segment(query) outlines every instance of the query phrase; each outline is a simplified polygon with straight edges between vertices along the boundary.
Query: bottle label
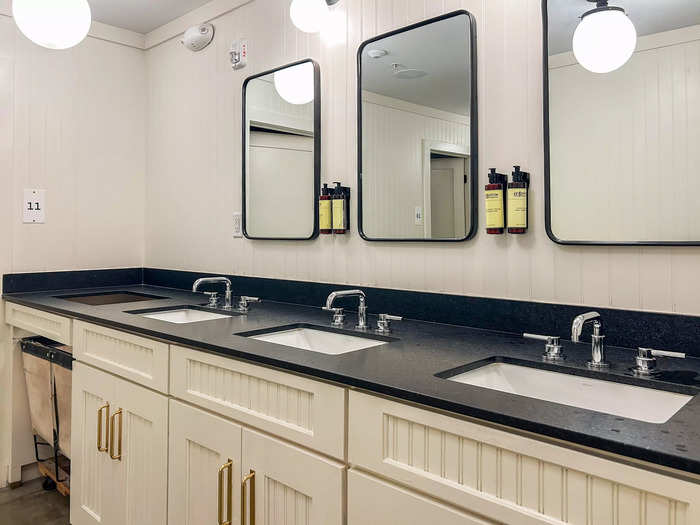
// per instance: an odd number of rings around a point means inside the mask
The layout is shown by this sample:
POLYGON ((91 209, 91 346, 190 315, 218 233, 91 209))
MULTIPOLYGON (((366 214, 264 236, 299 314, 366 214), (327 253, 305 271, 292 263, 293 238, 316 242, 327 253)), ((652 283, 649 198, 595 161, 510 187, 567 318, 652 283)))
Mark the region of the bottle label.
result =
POLYGON ((344 213, 345 199, 332 199, 332 221, 334 230, 346 230, 345 221, 345 211, 344 213))
POLYGON ((330 230, 332 226, 331 201, 330 199, 319 201, 319 228, 322 230, 330 230))
POLYGON ((527 188, 508 188, 508 219, 507 223, 509 228, 527 228, 527 188))
POLYGON ((503 190, 486 190, 485 197, 486 195, 486 228, 504 228, 503 190))

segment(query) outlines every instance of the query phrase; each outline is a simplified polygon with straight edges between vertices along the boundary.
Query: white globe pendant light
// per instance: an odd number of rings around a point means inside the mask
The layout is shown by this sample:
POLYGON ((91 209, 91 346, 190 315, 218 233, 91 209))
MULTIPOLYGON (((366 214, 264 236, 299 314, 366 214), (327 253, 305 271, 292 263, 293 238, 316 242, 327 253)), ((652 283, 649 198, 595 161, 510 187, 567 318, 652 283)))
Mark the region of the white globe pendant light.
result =
POLYGON ((292 0, 289 11, 291 20, 297 28, 306 33, 318 33, 323 29, 329 18, 330 14, 329 6, 336 4, 340 0, 292 0))
POLYGON ((607 0, 587 0, 591 2, 596 2, 597 7, 583 14, 581 21, 575 31, 573 38, 573 52, 580 65, 591 72, 598 73, 609 73, 623 66, 631 57, 635 51, 637 40, 637 33, 634 25, 622 8, 609 6, 607 0))
POLYGON ((276 90, 281 97, 290 104, 299 105, 308 103, 314 100, 314 68, 312 62, 306 62, 279 70, 274 73, 274 85, 276 90))
POLYGON ((91 24, 91 11, 87 0, 12 0, 12 12, 15 22, 20 30, 28 39, 41 46, 52 49, 65 49, 75 46, 85 38, 89 31, 91 24))

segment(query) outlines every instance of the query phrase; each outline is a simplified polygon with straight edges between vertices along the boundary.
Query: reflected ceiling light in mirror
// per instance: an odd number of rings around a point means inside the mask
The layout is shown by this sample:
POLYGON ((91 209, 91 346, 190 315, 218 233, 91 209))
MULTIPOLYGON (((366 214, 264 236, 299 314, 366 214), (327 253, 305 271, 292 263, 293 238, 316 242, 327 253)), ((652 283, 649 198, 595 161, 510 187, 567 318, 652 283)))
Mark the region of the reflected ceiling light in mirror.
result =
POLYGON ((309 103, 314 100, 314 69, 312 63, 308 62, 289 67, 279 70, 274 73, 274 85, 277 92, 284 100, 291 104, 298 105, 309 103))
POLYGON ((306 33, 318 33, 325 25, 330 13, 329 6, 333 5, 340 0, 292 0, 289 11, 291 20, 297 28, 306 33))
POLYGON ((22 33, 33 42, 43 47, 51 49, 67 49, 80 43, 88 34, 91 24, 91 11, 87 0, 12 0, 12 14, 16 24, 22 33))
POLYGON ((597 7, 583 14, 573 36, 573 52, 579 64, 589 71, 596 73, 608 73, 620 68, 630 59, 636 48, 637 34, 635 26, 621 7, 609 6, 607 0, 587 0, 595 3, 597 7))
POLYGON ((386 56, 389 52, 383 49, 378 49, 374 48, 376 49, 370 49, 366 52, 370 58, 377 59, 386 56))
POLYGON ((427 75, 427 72, 419 69, 411 68, 407 68, 395 62, 392 66, 392 70, 393 74, 396 78, 403 79, 414 79, 423 77, 427 75))

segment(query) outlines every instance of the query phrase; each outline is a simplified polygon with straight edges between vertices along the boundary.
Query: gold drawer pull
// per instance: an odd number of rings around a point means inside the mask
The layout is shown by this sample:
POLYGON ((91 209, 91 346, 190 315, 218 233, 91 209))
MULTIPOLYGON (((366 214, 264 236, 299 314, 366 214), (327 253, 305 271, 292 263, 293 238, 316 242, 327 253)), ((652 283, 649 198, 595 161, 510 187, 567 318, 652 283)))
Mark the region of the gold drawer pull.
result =
POLYGON ((227 463, 221 466, 218 473, 218 525, 232 525, 232 494, 233 490, 232 485, 232 473, 233 461, 229 458, 227 463), (224 471, 228 471, 227 480, 227 484, 228 490, 226 519, 224 522, 223 513, 224 487, 224 471))
MULTIPOLYGON (((103 428, 102 421, 102 413, 106 408, 106 414, 105 421, 108 428, 109 428, 109 403, 107 403, 99 408, 97 412, 97 450, 100 452, 108 452, 108 440, 103 449, 102 445, 102 432, 103 428)), ((107 432, 104 433, 107 434, 107 432)))
POLYGON ((122 410, 121 408, 112 415, 110 419, 109 438, 109 453, 110 457, 114 460, 121 460, 122 456, 122 410), (118 446, 118 453, 116 456, 114 453, 114 433, 115 421, 116 416, 119 416, 119 423, 118 446))
POLYGON ((246 511, 246 485, 247 481, 251 480, 250 489, 250 506, 249 525, 255 525, 255 471, 251 469, 249 474, 243 477, 241 484, 241 525, 245 525, 246 511))

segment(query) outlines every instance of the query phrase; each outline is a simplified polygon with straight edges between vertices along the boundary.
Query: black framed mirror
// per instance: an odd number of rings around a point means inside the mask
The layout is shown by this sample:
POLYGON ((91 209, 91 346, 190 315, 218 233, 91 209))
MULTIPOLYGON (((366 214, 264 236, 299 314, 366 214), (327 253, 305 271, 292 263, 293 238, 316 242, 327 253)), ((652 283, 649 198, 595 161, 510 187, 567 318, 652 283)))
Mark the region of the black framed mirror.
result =
POLYGON ((620 0, 593 3, 586 0, 542 0, 543 40, 545 183, 545 217, 547 235, 556 243, 575 245, 700 245, 700 216, 696 202, 700 189, 700 178, 694 172, 700 158, 697 147, 700 131, 700 2, 675 1, 655 2, 620 0))
POLYGON ((315 238, 319 232, 318 208, 321 164, 321 132, 320 67, 312 59, 305 59, 248 77, 243 84, 242 153, 242 224, 245 237, 251 239, 284 240, 307 240, 315 238))
POLYGON ((357 53, 358 161, 358 228, 363 239, 370 241, 410 241, 447 242, 464 241, 473 237, 477 230, 478 146, 476 23, 470 12, 460 10, 414 24, 370 39, 362 43, 357 53))

